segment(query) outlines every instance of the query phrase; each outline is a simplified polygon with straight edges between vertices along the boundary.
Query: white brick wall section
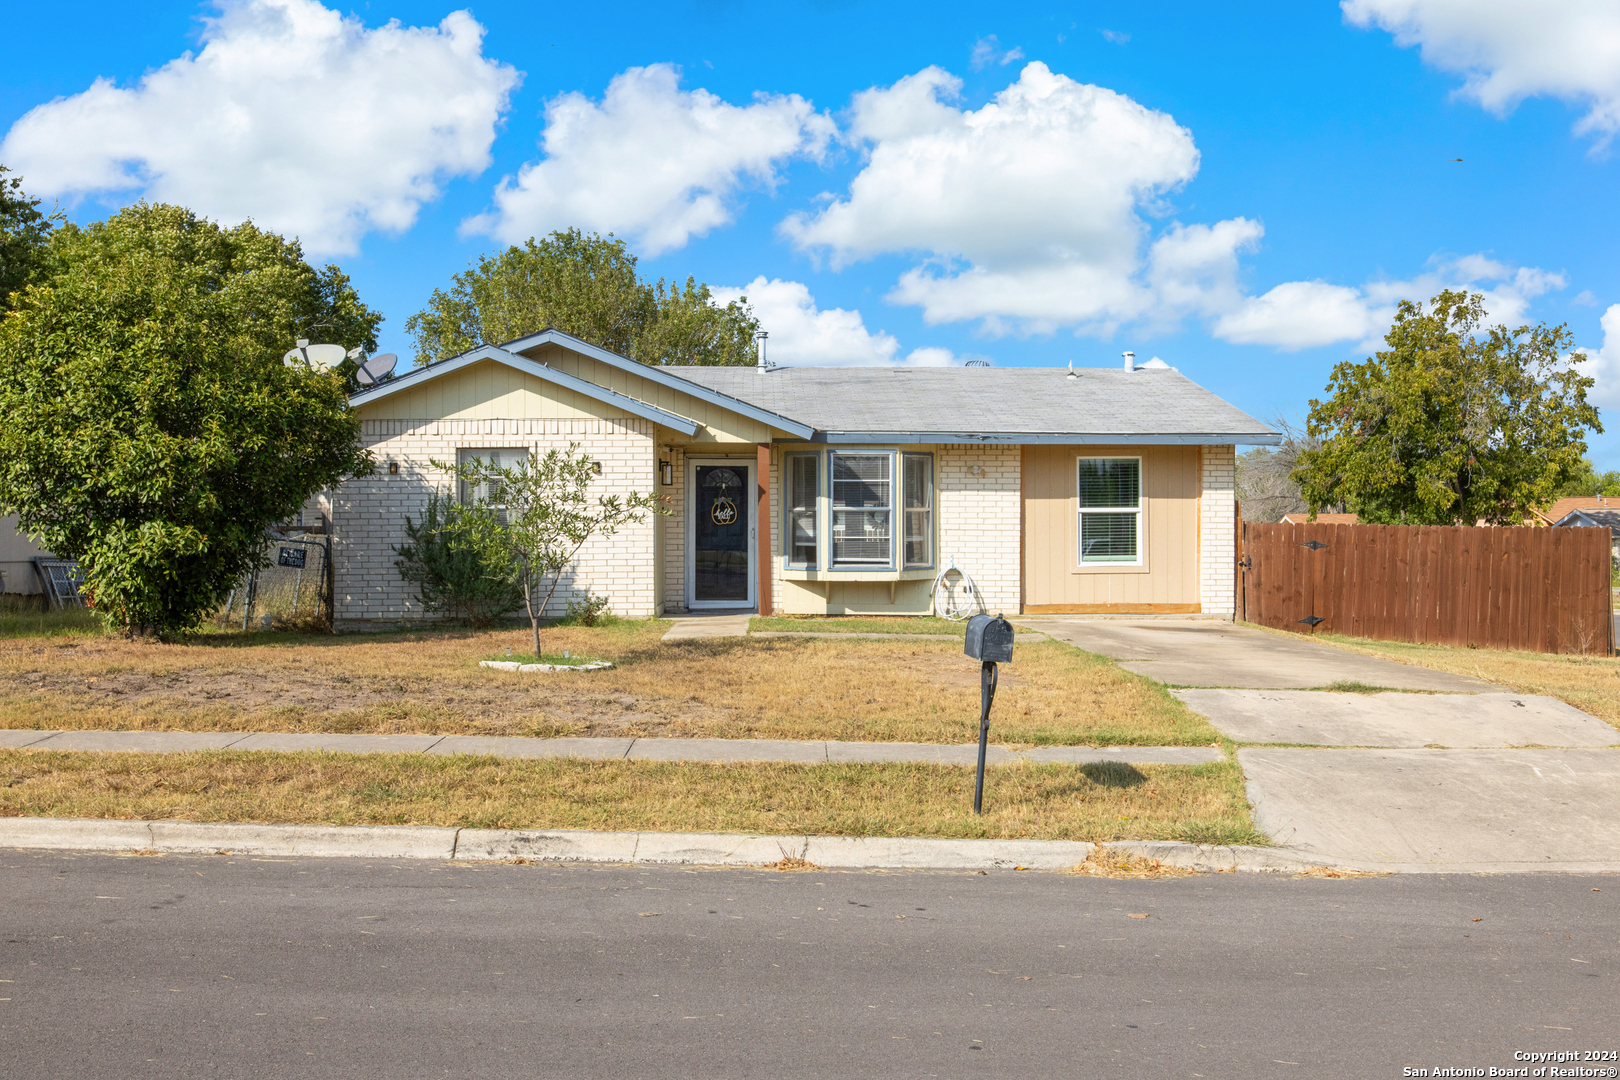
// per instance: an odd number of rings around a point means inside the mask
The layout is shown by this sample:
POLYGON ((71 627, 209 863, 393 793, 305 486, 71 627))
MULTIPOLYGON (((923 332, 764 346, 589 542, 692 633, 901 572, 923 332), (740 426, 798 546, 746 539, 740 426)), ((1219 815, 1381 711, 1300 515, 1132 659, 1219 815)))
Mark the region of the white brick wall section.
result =
MULTIPOLYGON (((578 443, 580 451, 603 464, 603 475, 591 486, 594 494, 658 491, 657 462, 652 423, 638 418, 547 420, 509 419, 454 421, 418 420, 364 421, 361 439, 376 458, 378 469, 374 476, 347 481, 333 493, 333 554, 336 591, 336 621, 339 625, 406 621, 428 617, 417 601, 415 587, 400 579, 393 548, 405 540, 405 518, 419 519, 434 488, 453 493, 453 474, 430 463, 454 464, 457 448, 528 447, 533 454, 578 443), (398 475, 388 473, 389 462, 398 462, 398 475)), ((569 602, 590 593, 607 597, 614 613, 634 619, 653 615, 657 588, 654 530, 664 519, 650 516, 640 524, 629 526, 609 538, 593 537, 566 572, 545 614, 564 615, 569 602)))
POLYGON ((1200 536, 1200 594, 1203 613, 1231 620, 1236 616, 1236 550, 1235 446, 1204 446, 1201 455, 1200 536))
POLYGON ((952 560, 976 582, 991 614, 1021 612, 1021 446, 977 446, 947 445, 936 447, 936 512, 939 518, 936 564, 940 569, 949 566, 952 560))

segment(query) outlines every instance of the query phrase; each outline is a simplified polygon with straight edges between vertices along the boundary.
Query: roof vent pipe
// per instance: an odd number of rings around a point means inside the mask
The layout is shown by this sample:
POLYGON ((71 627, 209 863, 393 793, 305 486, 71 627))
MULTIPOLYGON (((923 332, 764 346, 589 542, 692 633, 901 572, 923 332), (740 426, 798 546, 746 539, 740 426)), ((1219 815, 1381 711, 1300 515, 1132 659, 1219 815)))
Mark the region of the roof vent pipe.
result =
POLYGON ((1068 362, 1068 367, 1067 378, 1078 378, 1078 375, 1074 369, 1072 357, 1068 362))
POLYGON ((1131 371, 1135 370, 1135 353, 1132 351, 1126 351, 1122 353, 1123 359, 1123 370, 1127 371, 1131 371))
POLYGON ((761 330, 756 333, 757 349, 757 372, 763 375, 770 367, 767 359, 767 346, 768 332, 761 330))

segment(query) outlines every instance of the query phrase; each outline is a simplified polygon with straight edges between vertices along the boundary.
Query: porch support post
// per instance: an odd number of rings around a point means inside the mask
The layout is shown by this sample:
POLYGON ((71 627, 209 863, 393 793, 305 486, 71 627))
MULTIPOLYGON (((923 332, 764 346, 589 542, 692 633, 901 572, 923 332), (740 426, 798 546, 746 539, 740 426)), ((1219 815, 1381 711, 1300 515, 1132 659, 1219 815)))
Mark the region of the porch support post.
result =
POLYGON ((773 522, 770 507, 770 480, 771 448, 769 443, 757 444, 757 508, 756 515, 758 544, 756 561, 758 572, 757 591, 757 612, 762 617, 772 615, 771 590, 771 570, 773 550, 772 535, 773 522))

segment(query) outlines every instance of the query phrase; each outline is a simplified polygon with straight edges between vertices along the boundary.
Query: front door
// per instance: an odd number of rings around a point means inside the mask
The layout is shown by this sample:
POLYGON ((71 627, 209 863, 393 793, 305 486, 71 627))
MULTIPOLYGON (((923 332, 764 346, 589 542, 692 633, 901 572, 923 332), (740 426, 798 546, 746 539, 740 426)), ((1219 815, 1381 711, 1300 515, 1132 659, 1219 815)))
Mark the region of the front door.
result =
POLYGON ((690 483, 689 518, 691 522, 688 563, 688 603, 691 608, 751 608, 754 604, 754 521, 750 509, 754 492, 750 482, 754 466, 746 462, 715 461, 694 463, 690 483))

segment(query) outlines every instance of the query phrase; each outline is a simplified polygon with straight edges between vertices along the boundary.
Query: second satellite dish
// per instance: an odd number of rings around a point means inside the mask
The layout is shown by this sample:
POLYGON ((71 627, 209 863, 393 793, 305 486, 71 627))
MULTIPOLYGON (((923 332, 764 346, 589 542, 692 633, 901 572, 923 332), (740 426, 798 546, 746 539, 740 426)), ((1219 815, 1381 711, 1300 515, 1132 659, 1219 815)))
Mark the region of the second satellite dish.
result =
POLYGON ((396 354, 384 353, 370 358, 362 362, 356 372, 356 379, 363 386, 374 385, 388 378, 393 372, 398 359, 396 354))
POLYGON ((309 344, 305 339, 300 339, 297 347, 284 355, 284 362, 288 365, 302 362, 313 370, 320 371, 329 370, 341 364, 348 355, 343 346, 331 344, 309 344))

